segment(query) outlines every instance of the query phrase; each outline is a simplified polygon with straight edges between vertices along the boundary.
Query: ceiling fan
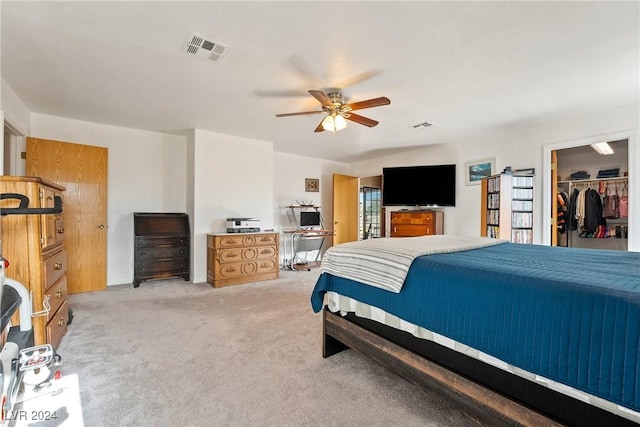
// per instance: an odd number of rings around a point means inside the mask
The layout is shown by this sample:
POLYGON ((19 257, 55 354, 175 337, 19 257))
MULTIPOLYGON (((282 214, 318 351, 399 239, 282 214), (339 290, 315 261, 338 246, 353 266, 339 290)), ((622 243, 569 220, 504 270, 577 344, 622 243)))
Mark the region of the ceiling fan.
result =
POLYGON ((318 100, 322 105, 323 110, 276 114, 276 117, 282 117, 323 113, 328 114, 316 128, 313 132, 321 132, 325 130, 330 130, 334 132, 346 128, 346 119, 369 127, 377 126, 378 122, 369 118, 354 113, 351 111, 391 104, 387 97, 380 97, 353 103, 347 103, 342 94, 339 90, 333 91, 326 94, 322 91, 318 90, 309 90, 308 92, 318 100))

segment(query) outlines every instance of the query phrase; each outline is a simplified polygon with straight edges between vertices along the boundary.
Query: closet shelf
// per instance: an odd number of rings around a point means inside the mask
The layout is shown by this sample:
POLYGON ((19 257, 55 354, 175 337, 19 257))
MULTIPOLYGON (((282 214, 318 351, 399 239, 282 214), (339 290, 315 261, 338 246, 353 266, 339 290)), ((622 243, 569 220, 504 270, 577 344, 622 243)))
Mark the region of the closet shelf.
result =
POLYGON ((595 178, 575 180, 564 180, 558 181, 558 184, 572 184, 589 183, 591 182, 598 183, 602 181, 610 182, 617 181, 628 181, 628 176, 621 176, 623 177, 601 178, 595 178))

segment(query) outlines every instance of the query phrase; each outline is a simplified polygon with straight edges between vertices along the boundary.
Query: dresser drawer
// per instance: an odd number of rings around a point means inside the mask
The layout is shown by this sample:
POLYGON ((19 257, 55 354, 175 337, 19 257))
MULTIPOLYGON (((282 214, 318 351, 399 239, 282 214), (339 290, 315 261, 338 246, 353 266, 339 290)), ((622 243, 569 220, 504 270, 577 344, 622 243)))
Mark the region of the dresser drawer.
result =
POLYGON ((51 318, 46 327, 47 342, 51 344, 54 349, 57 349, 63 336, 67 333, 68 311, 68 306, 67 301, 64 301, 56 313, 51 318))
POLYGON ((254 247, 249 248, 244 248, 224 249, 218 250, 220 262, 237 262, 242 261, 253 260, 257 258, 259 253, 258 249, 254 247))
POLYGON ((256 259, 268 259, 275 258, 277 257, 278 251, 276 247, 272 246, 267 246, 263 247, 259 247, 255 249, 257 249, 257 254, 256 259))
POLYGON ((44 261, 43 276, 44 274, 44 290, 47 290, 63 276, 64 276, 67 269, 67 255, 65 250, 63 250, 53 255, 44 261))
POLYGON ((236 247, 251 246, 255 245, 256 239, 255 235, 243 235, 239 234, 232 236, 216 236, 214 246, 220 248, 227 248, 236 247))
POLYGON ((253 246, 274 245, 278 244, 278 233, 258 234, 242 234, 240 233, 236 235, 214 236, 210 236, 208 247, 223 248, 253 246))
POLYGON ((181 273, 189 271, 189 258, 182 258, 180 259, 161 259, 151 260, 148 262, 139 262, 135 264, 135 274, 146 275, 156 273, 181 273))
POLYGON ((256 273, 257 272, 258 274, 274 272, 278 272, 279 270, 279 263, 274 260, 262 260, 260 261, 256 261, 257 269, 256 273))
POLYGON ((392 225, 392 237, 408 237, 429 235, 433 235, 433 227, 426 225, 392 225))
POLYGON ((144 247, 152 247, 175 246, 189 246, 189 236, 162 237, 151 237, 146 236, 142 237, 135 237, 135 248, 144 247))
POLYGON ((272 234, 274 233, 270 234, 260 235, 256 236, 256 245, 277 245, 278 243, 278 234, 272 234))
POLYGON ((238 277, 256 274, 258 267, 255 262, 247 262, 244 263, 220 264, 216 266, 216 277, 222 279, 238 277))
POLYGON ((397 213, 393 212, 391 216, 391 224, 418 224, 425 225, 423 224, 431 225, 433 222, 433 215, 430 213, 411 213, 405 212, 397 213))
POLYGON ((187 257, 190 249, 186 246, 173 247, 169 246, 159 246, 157 247, 140 247, 136 248, 135 252, 136 260, 139 262, 152 259, 165 258, 182 258, 187 257))
POLYGON ((50 311, 46 318, 46 321, 49 322, 60 308, 62 304, 66 302, 68 293, 67 292, 67 277, 63 276, 60 280, 47 291, 45 295, 45 299, 49 298, 48 299, 50 307, 50 311))

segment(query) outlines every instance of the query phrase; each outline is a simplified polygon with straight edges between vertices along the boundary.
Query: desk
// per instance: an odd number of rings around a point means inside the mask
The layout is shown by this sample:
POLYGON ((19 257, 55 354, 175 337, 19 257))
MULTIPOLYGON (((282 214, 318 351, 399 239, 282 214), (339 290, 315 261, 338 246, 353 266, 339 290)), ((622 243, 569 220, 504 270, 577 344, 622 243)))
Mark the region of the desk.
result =
POLYGON ((312 267, 319 265, 321 257, 321 250, 326 238, 334 235, 334 230, 314 229, 304 230, 283 231, 283 238, 284 256, 283 267, 292 270, 308 270, 312 267), (302 256, 303 253, 314 252, 316 252, 314 259, 310 260, 302 256))

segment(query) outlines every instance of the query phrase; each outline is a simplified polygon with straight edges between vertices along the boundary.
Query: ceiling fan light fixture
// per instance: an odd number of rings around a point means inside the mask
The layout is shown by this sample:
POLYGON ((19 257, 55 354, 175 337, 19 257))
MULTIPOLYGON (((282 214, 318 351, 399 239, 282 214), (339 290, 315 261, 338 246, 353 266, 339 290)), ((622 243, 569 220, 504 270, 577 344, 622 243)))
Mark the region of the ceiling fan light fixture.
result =
POLYGON ((353 103, 347 104, 340 91, 327 94, 319 90, 309 90, 308 92, 318 101, 322 104, 322 109, 318 111, 304 111, 300 112, 276 114, 276 117, 282 117, 323 113, 327 114, 313 132, 321 132, 327 130, 334 133, 347 127, 347 120, 372 128, 378 125, 378 121, 353 113, 354 110, 359 110, 391 104, 387 97, 379 97, 353 103))
POLYGON ((334 113, 326 116, 322 122, 322 126, 324 130, 335 132, 346 128, 347 124, 345 118, 339 114, 334 113))

